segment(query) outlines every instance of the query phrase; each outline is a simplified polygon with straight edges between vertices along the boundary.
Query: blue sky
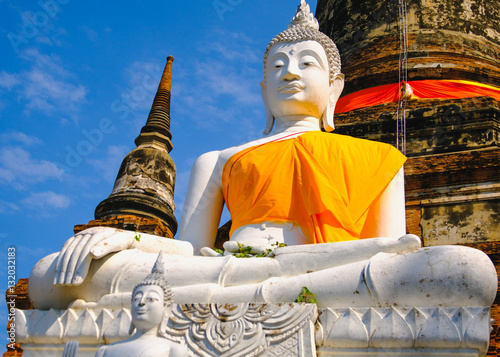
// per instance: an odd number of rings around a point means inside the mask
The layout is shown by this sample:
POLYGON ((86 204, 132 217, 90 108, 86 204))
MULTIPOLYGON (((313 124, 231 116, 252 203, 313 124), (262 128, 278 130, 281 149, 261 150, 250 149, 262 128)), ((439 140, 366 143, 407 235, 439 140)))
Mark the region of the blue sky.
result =
MULTIPOLYGON (((174 150, 170 153, 178 168, 175 193, 176 215, 179 221, 192 162, 202 153, 235 145, 261 136, 265 123, 264 107, 261 100, 259 82, 262 78, 262 58, 264 49, 273 36, 285 29, 295 12, 299 0, 261 0, 151 1, 40 0, 0 0, 0 214, 2 218, 0 227, 1 259, 0 279, 7 285, 7 249, 16 247, 16 278, 28 277, 32 267, 42 257, 60 249, 73 232, 73 226, 92 220, 95 207, 110 194, 120 164, 124 156, 135 147, 134 140, 145 123, 167 56, 174 55, 171 114, 174 150)), ((0 309, 0 319, 6 322, 5 309, 0 309)), ((315 11, 316 1, 310 1, 311 9, 315 11)))

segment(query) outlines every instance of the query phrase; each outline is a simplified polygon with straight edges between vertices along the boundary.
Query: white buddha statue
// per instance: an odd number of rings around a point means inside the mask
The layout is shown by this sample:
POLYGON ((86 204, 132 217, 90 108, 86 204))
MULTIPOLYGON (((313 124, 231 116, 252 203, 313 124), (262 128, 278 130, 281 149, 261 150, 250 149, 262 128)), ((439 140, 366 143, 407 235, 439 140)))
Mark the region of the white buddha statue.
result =
POLYGON ((165 338, 160 336, 161 325, 166 323, 170 315, 172 308, 173 297, 172 292, 168 285, 163 273, 163 265, 162 254, 161 251, 151 273, 140 283, 135 287, 132 293, 132 305, 131 309, 132 319, 131 333, 135 330, 134 336, 127 340, 100 347, 95 357, 138 357, 142 356, 175 357, 187 357, 188 353, 186 348, 177 343, 169 341, 165 338))
POLYGON ((264 78, 261 85, 267 116, 266 137, 235 147, 207 153, 196 160, 191 174, 177 241, 142 234, 139 242, 134 239, 135 233, 102 227, 85 230, 69 239, 61 251, 41 260, 30 275, 30 298, 37 309, 65 308, 70 304, 84 307, 125 305, 133 288, 151 267, 159 250, 166 252, 165 271, 174 292, 175 303, 244 302, 293 302, 304 285, 315 294, 320 307, 392 306, 490 306, 496 294, 497 281, 495 268, 487 256, 479 251, 464 247, 420 248, 419 238, 405 233, 403 155, 390 145, 323 132, 333 130, 334 108, 343 88, 344 78, 340 71, 340 57, 333 41, 318 30, 319 26, 303 0, 289 28, 278 35, 268 45, 264 58, 264 78), (209 248, 213 246, 224 203, 228 207, 233 223, 230 239, 224 246, 229 255, 220 256, 209 248), (240 259, 230 254, 239 251, 239 245, 251 246, 254 253, 263 252, 277 242, 289 245, 274 250, 272 257, 240 259))

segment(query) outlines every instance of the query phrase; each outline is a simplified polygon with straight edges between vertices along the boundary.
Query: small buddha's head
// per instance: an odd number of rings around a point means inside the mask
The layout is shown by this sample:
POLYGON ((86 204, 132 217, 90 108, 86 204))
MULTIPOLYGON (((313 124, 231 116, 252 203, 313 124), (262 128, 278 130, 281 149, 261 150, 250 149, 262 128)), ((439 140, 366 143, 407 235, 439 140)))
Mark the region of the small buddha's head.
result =
POLYGON ((161 323, 167 321, 172 309, 173 299, 173 294, 164 276, 163 256, 161 251, 151 273, 140 283, 135 287, 132 293, 132 306, 131 310, 132 316, 132 324, 130 334, 135 327, 138 331, 146 331, 155 328, 160 328, 161 323))
POLYGON ((302 0, 295 16, 287 29, 271 40, 266 49, 264 57, 264 79, 261 83, 262 95, 266 108, 266 114, 267 120, 265 134, 269 134, 272 130, 275 117, 291 115, 305 115, 319 118, 319 125, 327 131, 332 131, 334 127, 333 117, 335 105, 342 91, 344 83, 344 77, 341 73, 341 65, 339 52, 333 41, 326 35, 319 31, 319 25, 307 4, 302 0))

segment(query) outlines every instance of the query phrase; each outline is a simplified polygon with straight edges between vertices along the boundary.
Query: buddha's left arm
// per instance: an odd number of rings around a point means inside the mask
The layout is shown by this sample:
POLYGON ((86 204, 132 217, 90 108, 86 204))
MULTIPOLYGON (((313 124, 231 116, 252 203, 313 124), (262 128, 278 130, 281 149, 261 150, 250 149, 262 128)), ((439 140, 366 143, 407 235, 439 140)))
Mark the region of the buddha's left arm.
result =
POLYGON ((384 191, 371 208, 368 213, 367 219, 364 228, 361 233, 361 238, 387 237, 390 238, 398 238, 406 234, 405 207, 404 174, 403 168, 401 168, 384 191))

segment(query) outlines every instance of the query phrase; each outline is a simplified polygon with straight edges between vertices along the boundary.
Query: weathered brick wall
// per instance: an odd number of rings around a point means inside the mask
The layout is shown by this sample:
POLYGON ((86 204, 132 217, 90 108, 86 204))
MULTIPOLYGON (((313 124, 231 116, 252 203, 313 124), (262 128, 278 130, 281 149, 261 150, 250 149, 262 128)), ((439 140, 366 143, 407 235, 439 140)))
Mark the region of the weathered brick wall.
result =
POLYGON ((76 234, 88 228, 95 227, 109 227, 132 231, 140 233, 145 233, 167 238, 172 238, 175 236, 167 226, 163 224, 161 220, 157 218, 150 218, 128 215, 124 215, 120 216, 113 216, 106 219, 99 219, 93 220, 86 224, 74 225, 74 233, 76 234))
MULTIPOLYGON (((11 296, 15 296, 15 305, 17 309, 28 310, 33 308, 28 296, 28 278, 20 279, 16 285, 15 285, 13 293, 8 290, 6 293, 6 300, 10 302, 11 296)), ((18 357, 22 356, 23 352, 19 344, 15 344, 15 349, 11 349, 7 344, 7 351, 2 355, 5 357, 18 357)), ((7 331, 10 329, 12 321, 10 321, 7 327, 7 331)))

